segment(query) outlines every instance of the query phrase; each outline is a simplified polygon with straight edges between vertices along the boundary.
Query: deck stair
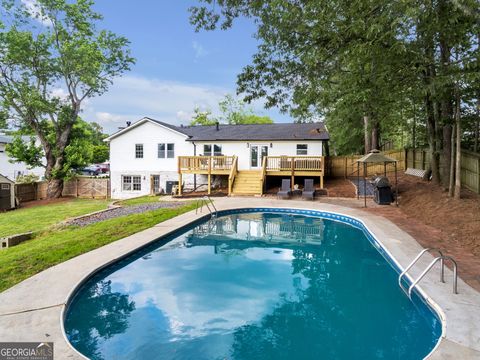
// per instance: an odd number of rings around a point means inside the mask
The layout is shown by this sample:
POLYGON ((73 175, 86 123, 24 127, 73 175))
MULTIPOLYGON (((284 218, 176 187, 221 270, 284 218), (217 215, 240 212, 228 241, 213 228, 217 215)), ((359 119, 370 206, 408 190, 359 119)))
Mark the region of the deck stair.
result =
POLYGON ((262 186, 263 186, 262 177, 262 172, 258 170, 243 170, 237 172, 233 186, 233 195, 262 195, 263 191, 262 186))

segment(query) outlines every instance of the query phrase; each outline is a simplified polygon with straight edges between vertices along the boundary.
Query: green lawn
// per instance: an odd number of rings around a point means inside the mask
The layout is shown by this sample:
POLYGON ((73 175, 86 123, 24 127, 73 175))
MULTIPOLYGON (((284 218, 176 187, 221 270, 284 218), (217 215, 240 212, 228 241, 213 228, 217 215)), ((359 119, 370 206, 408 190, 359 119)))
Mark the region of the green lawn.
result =
POLYGON ((35 206, 30 208, 20 209, 4 213, 0 213, 0 237, 31 231, 41 231, 47 229, 53 225, 69 218, 75 217, 107 208, 110 201, 106 200, 76 199, 52 204, 35 206))
POLYGON ((141 197, 133 198, 131 199, 123 200, 117 203, 118 205, 127 206, 137 205, 149 203, 153 203, 161 201, 161 197, 159 196, 143 196, 141 197))
POLYGON ((41 233, 34 239, 11 248, 0 251, 0 292, 41 271, 79 255, 140 231, 159 223, 196 208, 196 203, 186 203, 182 207, 170 209, 158 209, 153 211, 116 218, 83 227, 70 226, 63 228, 41 233))

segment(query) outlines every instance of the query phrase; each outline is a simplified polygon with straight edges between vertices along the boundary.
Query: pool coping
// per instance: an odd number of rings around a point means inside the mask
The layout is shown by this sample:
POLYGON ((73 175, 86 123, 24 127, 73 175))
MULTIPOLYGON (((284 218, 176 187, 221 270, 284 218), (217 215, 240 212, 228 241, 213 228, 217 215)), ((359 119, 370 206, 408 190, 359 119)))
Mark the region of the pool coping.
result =
MULTIPOLYGON (((56 359, 86 359, 68 343, 63 330, 63 317, 69 301, 77 289, 96 272, 162 237, 196 221, 205 216, 206 212, 196 214, 195 210, 171 219, 138 233, 119 240, 50 268, 22 282, 0 294, 0 340, 5 341, 54 341, 56 359)), ((480 359, 480 294, 460 279, 458 284, 459 294, 453 296, 451 286, 452 272, 446 268, 446 285, 438 282, 438 271, 433 271, 426 276, 419 286, 419 290, 428 303, 436 310, 442 322, 442 335, 439 341, 428 357, 430 359, 480 359)), ((219 198, 214 200, 218 210, 235 210, 249 208, 277 208, 326 212, 348 217, 360 222, 400 269, 404 269, 422 248, 412 237, 385 218, 356 209, 318 202, 268 199, 253 197, 219 198)), ((416 277, 433 259, 429 253, 409 272, 416 277)))

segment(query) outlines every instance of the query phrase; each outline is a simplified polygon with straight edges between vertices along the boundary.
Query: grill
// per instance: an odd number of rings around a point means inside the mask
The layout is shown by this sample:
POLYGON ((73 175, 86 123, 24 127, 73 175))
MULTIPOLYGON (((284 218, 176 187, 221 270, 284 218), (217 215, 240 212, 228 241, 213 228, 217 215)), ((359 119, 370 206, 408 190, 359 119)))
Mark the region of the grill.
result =
POLYGON ((393 195, 390 183, 387 177, 383 176, 379 176, 373 181, 374 195, 374 200, 377 204, 384 205, 389 205, 393 200, 393 195))

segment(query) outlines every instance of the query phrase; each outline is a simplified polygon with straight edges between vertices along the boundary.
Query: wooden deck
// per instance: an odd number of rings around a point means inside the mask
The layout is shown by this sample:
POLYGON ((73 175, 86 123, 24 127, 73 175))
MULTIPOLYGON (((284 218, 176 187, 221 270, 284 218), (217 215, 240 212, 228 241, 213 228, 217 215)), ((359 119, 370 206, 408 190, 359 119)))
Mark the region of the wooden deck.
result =
POLYGON ((324 188, 325 158, 322 156, 265 156, 262 162, 262 166, 259 170, 255 170, 258 174, 259 184, 254 181, 252 176, 253 170, 248 170, 250 180, 244 177, 243 178, 238 169, 238 156, 179 156, 178 161, 179 185, 179 193, 181 196, 182 190, 182 174, 200 174, 208 176, 208 192, 210 195, 211 189, 211 175, 223 175, 228 176, 228 191, 229 195, 235 193, 234 189, 239 189, 242 194, 262 195, 265 181, 267 176, 274 176, 291 177, 292 190, 295 182, 295 176, 302 176, 319 177, 320 181, 320 188, 324 188), (242 186, 234 181, 238 178, 244 179, 242 186), (251 190, 245 187, 247 183, 251 183, 251 190))

